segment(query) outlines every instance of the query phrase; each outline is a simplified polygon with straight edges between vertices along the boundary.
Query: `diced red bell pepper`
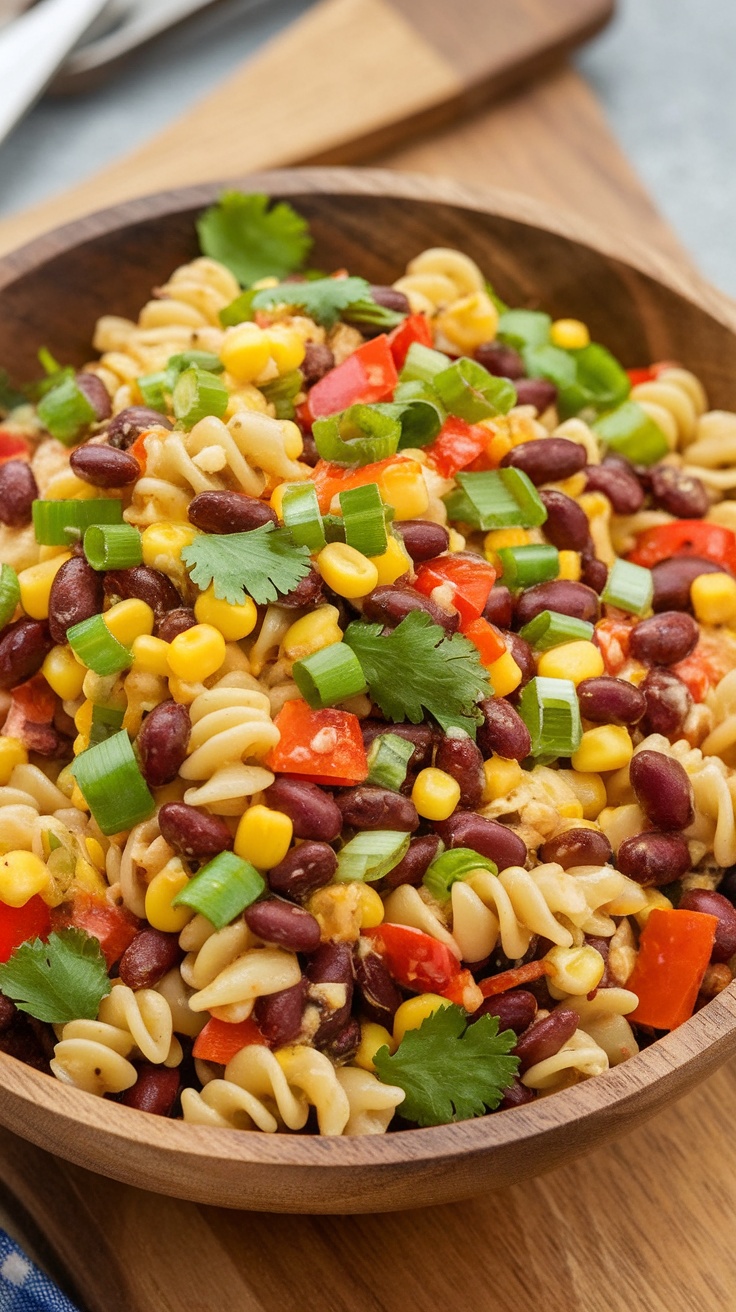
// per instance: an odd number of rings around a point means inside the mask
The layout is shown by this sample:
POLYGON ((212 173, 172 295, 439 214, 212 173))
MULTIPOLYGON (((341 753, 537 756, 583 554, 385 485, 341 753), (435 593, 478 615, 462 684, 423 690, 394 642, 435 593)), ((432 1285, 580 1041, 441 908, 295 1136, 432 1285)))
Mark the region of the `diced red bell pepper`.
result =
POLYGON ((196 1038, 193 1049, 193 1057, 225 1066, 244 1047, 256 1044, 265 1045, 266 1041, 255 1021, 249 1018, 240 1023, 229 1023, 213 1017, 207 1023, 196 1038))
POLYGON ((630 369, 626 371, 628 377, 632 387, 655 380, 664 370, 679 367, 678 365, 670 361, 664 361, 643 367, 630 369))
POLYGON ((51 920, 49 908, 38 895, 34 895, 24 906, 16 908, 0 903, 0 962, 6 962, 10 957, 14 949, 23 943, 38 937, 46 940, 51 928, 51 920))
POLYGON ((410 315, 388 335, 388 342, 397 370, 403 367, 410 346, 416 342, 431 348, 433 344, 432 328, 425 314, 417 313, 410 315))
POLYGON ((640 999, 637 1006, 627 1019, 658 1029, 673 1030, 692 1015, 702 979, 711 957, 718 921, 716 916, 687 910, 656 908, 651 911, 641 935, 637 960, 626 987, 640 999))
POLYGON ((449 584, 453 592, 452 601, 460 615, 462 624, 466 625, 481 616, 496 578, 496 572, 492 565, 477 556, 468 556, 458 553, 437 557, 420 565, 414 585, 424 595, 429 596, 436 587, 449 584))
POLYGON ((430 991, 443 994, 462 973, 458 959, 445 944, 416 928, 384 922, 378 926, 363 930, 363 936, 371 940, 373 947, 382 957, 391 975, 403 987, 416 992, 430 991))
POLYGON ((14 688, 11 694, 11 703, 3 730, 4 735, 18 739, 29 750, 45 756, 56 756, 60 749, 62 740, 54 724, 56 697, 43 676, 39 674, 14 688))
POLYGON ((336 463, 320 460, 313 470, 312 478, 317 494, 318 503, 322 513, 327 513, 334 496, 343 491, 373 483, 377 484, 385 501, 390 499, 385 493, 383 483, 383 474, 399 465, 405 466, 407 474, 414 474, 422 469, 419 462, 398 454, 369 464, 357 469, 347 468, 336 463))
POLYGON ((478 649, 482 663, 487 667, 491 665, 505 653, 506 649, 505 641, 497 629, 486 620, 480 617, 463 626, 462 632, 478 649))
POLYGON ((332 369, 311 388, 308 398, 310 411, 313 419, 337 413, 357 403, 370 403, 385 400, 391 396, 398 380, 397 371, 386 334, 382 334, 363 345, 339 365, 332 369))
POLYGON ((444 478, 452 478, 457 472, 466 468, 485 452, 492 437, 491 433, 480 425, 473 425, 455 416, 450 416, 445 422, 438 436, 426 449, 427 458, 444 478))
POLYGON ((670 667, 673 673, 684 682, 690 692, 694 702, 702 703, 705 699, 711 685, 711 679, 704 663, 699 657, 696 649, 693 653, 682 661, 670 667))
POLYGON ((479 987, 484 999, 518 987, 541 978, 550 972, 548 965, 544 960, 537 960, 505 971, 480 981, 479 987))
POLYGON ((145 445, 145 440, 150 434, 150 430, 145 430, 138 435, 134 442, 128 449, 128 453, 136 459, 140 467, 141 474, 145 473, 147 462, 147 453, 145 445))
POLYGON ((25 459, 30 459, 30 449, 29 444, 22 436, 0 429, 0 465, 8 460, 25 459))
POLYGON ((442 992, 442 996, 471 1013, 476 1011, 483 1001, 483 996, 470 970, 464 968, 454 977, 442 992))
POLYGON ((616 675, 627 661, 632 624, 622 620, 608 618, 598 622, 595 629, 594 640, 601 652, 607 673, 611 675, 616 675))
POLYGON ((678 520, 668 524, 646 530, 638 535, 635 549, 629 554, 628 559, 634 563, 649 568, 673 556, 695 556, 713 561, 724 569, 736 575, 736 532, 725 527, 700 520, 678 520))
POLYGON ((109 969, 117 962, 139 932, 141 922, 125 908, 113 905, 87 892, 77 892, 71 903, 65 903, 52 911, 52 922, 54 929, 65 928, 77 928, 98 939, 109 969))
POLYGON ((368 776, 368 766, 358 717, 351 713, 334 709, 312 710, 304 700, 296 699, 286 702, 276 717, 274 722, 280 733, 280 741, 271 751, 266 761, 268 768, 276 772, 297 774, 313 782, 336 786, 348 786, 363 782, 368 776))

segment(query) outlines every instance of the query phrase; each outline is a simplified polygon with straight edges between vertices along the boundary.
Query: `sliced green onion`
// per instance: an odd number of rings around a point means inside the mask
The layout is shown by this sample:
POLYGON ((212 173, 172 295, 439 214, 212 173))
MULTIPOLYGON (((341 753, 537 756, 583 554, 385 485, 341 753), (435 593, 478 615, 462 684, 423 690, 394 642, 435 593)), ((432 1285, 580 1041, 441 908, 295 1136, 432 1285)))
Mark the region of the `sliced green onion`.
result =
POLYGON ((612 354, 600 344, 591 341, 587 346, 571 351, 576 371, 575 387, 569 390, 564 389, 557 401, 562 419, 567 418, 589 405, 599 411, 612 409, 625 401, 631 391, 631 383, 625 371, 612 354))
POLYGON ((89 747, 95 746, 121 730, 124 716, 124 709, 119 707, 96 704, 93 707, 89 741, 89 747))
POLYGON ((373 299, 366 298, 357 300, 342 311, 340 317, 346 322, 359 326, 363 325, 384 331, 389 331, 396 327, 407 317, 407 313, 391 309, 376 303, 373 299))
POLYGON ((568 642, 582 640, 591 641, 595 630, 593 624, 555 611, 545 610, 537 615, 520 630, 520 636, 536 651, 545 651, 568 642))
POLYGON ((275 415, 276 419, 292 419, 295 414, 295 398, 304 388, 304 376, 299 368, 260 385, 260 390, 268 402, 274 406, 275 415))
POLYGON ((191 366, 181 373, 176 381, 172 395, 173 410, 177 419, 186 429, 190 429, 203 418, 210 416, 221 418, 226 411, 229 399, 228 389, 214 373, 191 366))
POLYGON ((527 684, 522 693, 519 705, 519 711, 530 732, 532 756, 552 759, 571 756, 579 747, 582 736, 582 727, 575 683, 570 680, 536 676, 527 684))
POLYGON ((43 426, 52 436, 66 445, 74 445, 80 436, 97 419, 97 412, 72 375, 64 377, 49 390, 38 403, 37 410, 38 417, 43 426))
POLYGON ((323 521, 314 484, 308 481, 285 485, 282 498, 282 516, 285 527, 289 529, 296 546, 307 546, 311 552, 319 551, 326 543, 323 521))
POLYGON ((601 595, 602 601, 638 616, 643 615, 651 609, 653 594, 653 576, 651 570, 621 559, 617 559, 609 572, 606 585, 601 595))
POLYGON ((67 629, 67 640, 73 651, 88 669, 101 676, 112 675, 129 667, 132 663, 132 654, 129 648, 120 643, 109 630, 101 614, 97 614, 67 629))
POLYGON ((247 321, 252 321, 254 317, 252 303, 257 294, 258 288, 252 288, 243 292, 219 312, 219 319, 222 326, 227 327, 236 326, 247 321))
POLYGON ((476 528, 486 530, 504 527, 538 527, 547 519, 547 511, 530 479, 523 471, 511 467, 502 469, 477 473, 457 473, 456 480, 461 487, 444 498, 450 520, 464 522, 476 528))
POLYGON ((252 864, 229 851, 223 851, 199 870, 171 901, 173 906, 186 905, 207 918, 218 931, 229 924, 266 891, 266 881, 252 864))
POLYGON ((417 342, 412 342, 409 348, 400 375, 400 382, 417 381, 425 383, 433 383, 435 376, 445 370, 452 362, 449 356, 441 352, 417 342))
POLYGON ((552 321, 550 316, 542 312, 519 309, 511 309, 501 314, 498 324, 497 337, 503 343, 511 346, 518 350, 541 347, 547 344, 549 340, 552 321))
POLYGON ((175 381, 167 369, 138 377, 137 384, 141 395, 146 406, 163 414, 168 411, 171 392, 175 381))
POLYGON ((403 858, 408 850, 411 837, 409 833, 386 830, 376 830, 360 833, 344 845, 338 854, 338 865, 334 879, 338 882, 352 882, 357 881, 374 882, 382 878, 394 868, 403 858))
POLYGON ((469 358, 462 358, 455 361, 446 369, 435 375, 433 385, 446 410, 450 413, 472 423, 500 414, 506 414, 516 402, 516 389, 508 379, 494 376, 478 362, 469 358))
POLYGON ((513 591, 518 591, 542 582, 557 578, 559 571, 559 552, 554 546, 543 544, 532 544, 524 546, 501 548, 496 553, 501 561, 503 570, 503 584, 513 591))
POLYGON ((322 516, 322 523, 325 536, 326 542, 345 542, 345 528, 344 521, 342 516, 328 513, 322 516))
POLYGON ((339 494, 339 500, 344 519, 346 544, 368 557, 384 554, 387 548, 387 537, 384 507, 377 483, 373 483, 347 490, 339 494))
POLYGON ((170 357, 167 363, 167 369, 177 376, 184 371, 191 367, 217 374, 224 371, 224 366, 219 356, 212 352, 193 349, 170 357))
POLYGON ((85 531, 83 543, 84 552, 88 562, 94 570, 110 570, 130 568, 142 564, 141 534, 138 529, 126 523, 115 524, 92 525, 85 531))
POLYGON ((416 380, 399 383, 395 389, 393 405, 398 411, 401 424, 401 437, 399 443, 399 450, 406 448, 420 448, 431 443, 441 430, 446 418, 446 412, 437 395, 429 384, 416 380))
POLYGON ((406 779, 408 764, 415 750, 414 744, 394 733, 388 732, 379 735, 373 740, 367 755, 369 771, 367 783, 399 791, 406 779))
POLYGON ((312 709, 322 709, 364 692, 367 687, 365 676, 356 655, 346 643, 338 642, 325 647, 294 663, 292 675, 303 697, 312 709))
POLYGON ((104 835, 108 835, 129 829, 152 815, 155 810, 155 801, 142 776, 127 732, 121 731, 77 756, 69 768, 95 820, 104 835))
POLYGON ((602 416, 591 426, 608 448, 637 464, 651 465, 668 453, 669 447, 666 436, 656 423, 646 412, 640 404, 634 401, 627 401, 602 416))
POLYGON ((91 525, 122 524, 122 503, 119 499, 105 498, 91 498, 93 499, 35 500, 32 506, 33 523, 37 542, 42 545, 68 545, 81 538, 91 525))
POLYGON ((16 571, 9 564, 1 564, 0 569, 0 628, 2 628, 11 620, 20 600, 20 588, 16 571))
POLYGON ((429 892, 441 903, 449 898, 452 884, 465 878, 474 871, 479 870, 489 871, 494 874, 498 873, 497 864, 469 848, 459 847, 445 852, 435 858, 426 871, 422 882, 429 892))
POLYGON ((351 465, 360 466, 379 461, 396 453, 401 435, 401 425, 399 419, 379 405, 357 404, 338 414, 316 420, 313 426, 313 434, 318 453, 325 460, 351 465))

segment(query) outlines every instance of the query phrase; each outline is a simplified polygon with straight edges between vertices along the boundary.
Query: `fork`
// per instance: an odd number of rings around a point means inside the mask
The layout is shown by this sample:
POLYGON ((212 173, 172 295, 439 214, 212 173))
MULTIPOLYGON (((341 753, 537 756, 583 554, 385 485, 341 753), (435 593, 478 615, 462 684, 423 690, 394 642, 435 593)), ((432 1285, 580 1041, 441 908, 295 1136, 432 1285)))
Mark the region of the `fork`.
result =
MULTIPOLYGON (((61 62, 103 7, 107 0, 42 0, 17 18, 0 30, 0 143, 4 139, 27 110, 41 94, 61 62)), ((0 14, 17 9, 25 0, 0 0, 0 14)))

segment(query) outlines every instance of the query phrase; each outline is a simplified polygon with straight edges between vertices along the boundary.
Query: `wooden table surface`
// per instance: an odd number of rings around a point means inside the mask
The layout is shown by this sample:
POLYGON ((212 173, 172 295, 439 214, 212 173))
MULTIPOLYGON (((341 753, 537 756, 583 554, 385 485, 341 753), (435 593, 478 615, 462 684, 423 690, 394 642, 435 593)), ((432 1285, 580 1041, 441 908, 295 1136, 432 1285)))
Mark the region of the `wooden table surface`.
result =
MULTIPOLYGON (((651 1124, 553 1174, 518 1187, 461 1204, 394 1215, 314 1218, 231 1213, 164 1199, 87 1174, 0 1131, 0 1197, 16 1229, 89 1312, 342 1312, 505 1312, 543 1308, 545 1312, 709 1312, 736 1307, 736 1270, 732 1215, 736 1161, 731 1109, 736 1102, 736 1065, 729 1066, 651 1124)), ((564 70, 526 94, 382 159, 382 163, 521 190, 644 238, 681 257, 682 251, 611 139, 593 95, 575 74, 564 70)))

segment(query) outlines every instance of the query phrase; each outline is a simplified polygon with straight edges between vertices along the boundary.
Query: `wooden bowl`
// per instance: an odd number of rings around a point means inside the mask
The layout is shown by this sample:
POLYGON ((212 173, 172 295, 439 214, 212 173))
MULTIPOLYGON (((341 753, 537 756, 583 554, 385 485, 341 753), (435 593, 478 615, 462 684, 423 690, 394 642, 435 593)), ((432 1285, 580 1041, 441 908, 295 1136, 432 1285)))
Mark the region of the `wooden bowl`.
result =
MULTIPOLYGON (((332 1139, 206 1129, 148 1116, 62 1085, 8 1057, 0 1056, 0 1121, 14 1132, 80 1165, 144 1188, 200 1202, 244 1209, 330 1213, 393 1210, 460 1199, 490 1188, 502 1188, 556 1166, 636 1125, 704 1079, 736 1051, 736 988, 732 985, 683 1026, 614 1070, 520 1109, 448 1126, 364 1138, 332 1139)), ((255 175, 239 186, 290 198, 313 226, 316 266, 344 266, 375 281, 388 282, 425 246, 443 244, 466 250, 487 272, 501 296, 514 305, 542 306, 554 315, 577 316, 630 367, 656 359, 677 359, 700 375, 713 406, 736 407, 736 311, 725 298, 657 254, 519 197, 389 172, 317 169, 255 175)), ((36 349, 43 344, 59 359, 80 364, 89 358, 94 320, 103 312, 134 316, 149 294, 177 265, 197 254, 193 218, 221 189, 210 185, 127 202, 51 233, 0 261, 0 362, 17 378, 37 375, 36 349)))

